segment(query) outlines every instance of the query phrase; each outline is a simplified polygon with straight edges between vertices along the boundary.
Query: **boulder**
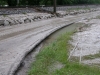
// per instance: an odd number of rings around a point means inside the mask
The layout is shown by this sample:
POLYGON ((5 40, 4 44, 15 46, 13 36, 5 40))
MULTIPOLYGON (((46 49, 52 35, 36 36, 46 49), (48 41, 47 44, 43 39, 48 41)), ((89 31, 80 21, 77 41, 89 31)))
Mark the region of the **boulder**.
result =
POLYGON ((9 24, 11 25, 15 25, 17 23, 13 20, 9 20, 9 24))
POLYGON ((9 21, 7 20, 4 21, 4 26, 6 26, 10 25, 9 21))
POLYGON ((24 21, 24 23, 30 23, 32 21, 28 18, 27 17, 24 21))

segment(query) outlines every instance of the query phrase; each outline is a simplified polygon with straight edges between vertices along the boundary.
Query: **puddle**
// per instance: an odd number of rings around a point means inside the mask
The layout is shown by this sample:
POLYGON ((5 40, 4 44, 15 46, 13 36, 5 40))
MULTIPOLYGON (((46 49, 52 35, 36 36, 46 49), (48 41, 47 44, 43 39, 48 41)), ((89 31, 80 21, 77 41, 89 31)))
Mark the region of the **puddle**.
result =
MULTIPOLYGON (((66 32, 70 32, 74 30, 75 30, 81 26, 85 25, 82 23, 75 23, 77 24, 73 24, 65 27, 55 32, 51 35, 48 37, 34 49, 33 50, 32 52, 27 55, 22 63, 19 68, 15 73, 14 75, 29 75, 27 73, 31 66, 31 63, 35 61, 35 57, 43 47, 49 45, 49 43, 50 43, 57 39, 57 37, 58 37, 62 34, 66 32)), ((58 67, 59 67, 59 66, 58 65, 58 67)), ((61 67, 61 66, 60 65, 60 67, 61 67)))

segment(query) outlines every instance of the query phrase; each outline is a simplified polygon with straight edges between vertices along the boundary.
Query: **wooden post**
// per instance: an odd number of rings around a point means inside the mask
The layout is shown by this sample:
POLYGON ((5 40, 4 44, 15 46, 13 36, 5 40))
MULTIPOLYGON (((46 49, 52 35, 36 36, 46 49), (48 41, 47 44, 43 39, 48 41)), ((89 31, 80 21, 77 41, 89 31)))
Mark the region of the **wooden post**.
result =
POLYGON ((56 0, 54 0, 54 13, 56 13, 56 0))
POLYGON ((17 0, 17 6, 19 6, 19 0, 17 0))

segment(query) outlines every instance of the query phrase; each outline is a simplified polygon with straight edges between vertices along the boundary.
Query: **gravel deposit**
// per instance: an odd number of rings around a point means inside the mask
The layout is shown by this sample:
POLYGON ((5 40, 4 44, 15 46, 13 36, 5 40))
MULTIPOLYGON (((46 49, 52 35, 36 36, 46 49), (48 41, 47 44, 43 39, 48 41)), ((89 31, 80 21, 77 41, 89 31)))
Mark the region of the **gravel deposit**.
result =
POLYGON ((80 9, 78 10, 74 9, 76 10, 72 10, 66 11, 67 10, 63 11, 59 11, 61 10, 57 11, 57 14, 55 14, 57 15, 48 13, 44 12, 46 13, 42 12, 36 12, 35 9, 29 8, 15 8, 17 9, 13 8, 15 9, 1 9, 0 14, 4 14, 0 16, 0 26, 5 26, 14 25, 30 23, 36 21, 38 21, 46 19, 54 18, 55 16, 55 18, 58 17, 62 17, 70 15, 74 15, 86 13, 97 11, 100 9, 96 8, 86 9, 80 9), (9 14, 11 15, 6 15, 9 14))
MULTIPOLYGON (((59 11, 66 11, 72 9, 83 9, 92 8, 96 8, 100 6, 98 5, 75 5, 77 6, 71 5, 73 6, 57 6, 56 10, 59 11)), ((49 11, 53 11, 53 7, 43 7, 41 8, 49 11)))
POLYGON ((41 20, 46 19, 53 17, 54 17, 54 15, 47 13, 43 13, 35 12, 33 13, 20 14, 8 15, 4 15, 0 16, 0 26, 5 26, 12 25, 23 24, 26 23, 24 24, 28 23, 31 23, 32 22, 41 20))
POLYGON ((0 15, 4 15, 5 13, 5 15, 16 14, 20 14, 29 13, 33 13, 37 11, 33 8, 7 8, 3 9, 5 8, 0 8, 0 15))

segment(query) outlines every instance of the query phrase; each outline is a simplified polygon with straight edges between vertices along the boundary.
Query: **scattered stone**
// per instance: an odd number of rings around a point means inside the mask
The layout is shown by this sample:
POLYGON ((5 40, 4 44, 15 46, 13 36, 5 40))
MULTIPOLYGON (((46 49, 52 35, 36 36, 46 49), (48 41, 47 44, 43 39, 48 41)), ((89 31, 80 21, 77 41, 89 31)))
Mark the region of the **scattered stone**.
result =
POLYGON ((4 20, 0 20, 0 26, 4 25, 4 20))
POLYGON ((13 20, 9 20, 9 24, 11 25, 15 25, 17 23, 13 20))
MULTIPOLYGON (((96 11, 99 10, 94 8, 88 9, 73 10, 65 11, 66 7, 67 6, 64 7, 57 7, 57 13, 55 14, 51 13, 53 14, 49 13, 51 14, 48 13, 36 12, 33 13, 32 11, 35 9, 30 8, 26 9, 28 8, 23 8, 9 9, 10 10, 6 9, 1 9, 1 11, 0 12, 1 14, 4 14, 2 13, 1 12, 4 12, 5 11, 4 15, 0 16, 0 20, 1 18, 0 22, 0 26, 15 25, 19 24, 30 23, 36 21, 44 20, 45 19, 49 19, 55 17, 56 18, 57 17, 61 17, 61 18, 68 15, 75 15, 85 13, 96 11), (11 15, 6 15, 8 14, 13 14, 11 15), (62 10, 63 9, 65 10, 62 10), (58 11, 59 10, 61 11, 58 11)), ((49 9, 47 7, 45 7, 46 9, 44 10, 49 9)), ((49 8, 50 11, 52 7, 49 7, 49 8)))
POLYGON ((28 18, 27 17, 24 21, 24 23, 30 23, 32 21, 28 18))
POLYGON ((3 9, 4 8, 0 9, 0 15, 4 15, 5 17, 5 15, 16 14, 21 14, 34 13, 36 10, 33 8, 11 8, 3 9))
POLYGON ((5 20, 4 22, 4 26, 6 26, 10 25, 8 20, 5 20))

